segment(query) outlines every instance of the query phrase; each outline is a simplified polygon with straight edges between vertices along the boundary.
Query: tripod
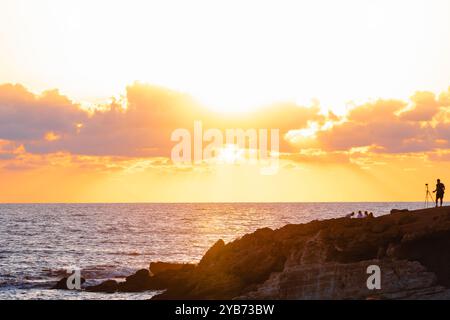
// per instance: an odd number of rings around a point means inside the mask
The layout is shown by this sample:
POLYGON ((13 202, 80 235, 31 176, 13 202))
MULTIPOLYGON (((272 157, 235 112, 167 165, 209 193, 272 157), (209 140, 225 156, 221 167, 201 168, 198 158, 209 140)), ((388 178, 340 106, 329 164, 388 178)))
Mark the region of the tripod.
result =
POLYGON ((429 201, 431 198, 431 202, 434 203, 434 200, 432 195, 429 190, 428 185, 429 184, 425 184, 426 188, 425 199, 425 208, 428 208, 429 201))

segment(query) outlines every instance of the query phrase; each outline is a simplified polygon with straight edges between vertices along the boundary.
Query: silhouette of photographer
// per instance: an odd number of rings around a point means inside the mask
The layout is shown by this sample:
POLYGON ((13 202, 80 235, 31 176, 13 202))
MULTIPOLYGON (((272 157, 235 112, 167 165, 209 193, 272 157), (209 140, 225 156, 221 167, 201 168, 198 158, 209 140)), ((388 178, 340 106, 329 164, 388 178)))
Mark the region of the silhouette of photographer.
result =
POLYGON ((438 201, 440 198, 440 205, 442 208, 443 199, 445 191, 445 185, 439 181, 441 180, 439 179, 437 179, 436 189, 432 192, 435 193, 436 193, 436 207, 438 207, 438 201))

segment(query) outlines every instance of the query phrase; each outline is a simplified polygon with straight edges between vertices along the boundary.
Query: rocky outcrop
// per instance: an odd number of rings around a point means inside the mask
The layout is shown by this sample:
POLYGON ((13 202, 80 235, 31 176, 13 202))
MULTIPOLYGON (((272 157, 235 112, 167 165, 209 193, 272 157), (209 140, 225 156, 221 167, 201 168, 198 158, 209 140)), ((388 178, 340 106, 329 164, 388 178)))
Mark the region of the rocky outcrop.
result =
POLYGON ((227 244, 220 240, 207 252, 196 267, 182 275, 175 272, 179 280, 165 283, 166 291, 153 299, 421 299, 450 299, 450 241, 450 207, 412 211, 398 210, 389 215, 376 218, 355 219, 343 218, 312 222, 298 225, 288 225, 278 230, 262 229, 227 244), (381 273, 381 289, 370 290, 367 285, 368 276, 367 267, 372 265, 379 266, 381 273))
POLYGON ((97 292, 110 293, 114 293, 118 291, 119 286, 117 281, 113 280, 108 280, 106 281, 101 283, 101 284, 93 286, 87 286, 85 290, 89 292, 97 292))
POLYGON ((133 292, 149 290, 165 290, 152 299, 450 299, 450 206, 416 211, 395 210, 389 215, 373 218, 356 219, 340 218, 295 225, 288 225, 276 230, 263 228, 227 244, 220 239, 209 249, 197 265, 158 262, 150 264, 149 270, 143 269, 126 278, 125 282, 118 283, 110 280, 86 290, 102 292, 133 292), (367 285, 369 265, 379 267, 381 278, 380 289, 371 290, 367 285))
POLYGON ((365 299, 435 298, 450 298, 450 291, 443 286, 437 285, 436 276, 419 263, 404 260, 392 261, 375 260, 377 259, 346 264, 336 263, 325 263, 321 265, 305 265, 286 268, 283 272, 272 274, 270 278, 255 290, 237 298, 238 299, 365 299), (369 290, 366 283, 369 276, 366 272, 369 265, 375 265, 380 267, 382 277, 381 290, 369 290))
POLYGON ((149 268, 151 274, 154 275, 167 271, 178 271, 183 269, 186 268, 194 267, 194 265, 192 264, 169 263, 167 263, 169 262, 151 262, 149 268))
POLYGON ((153 289, 152 282, 152 278, 150 275, 149 270, 145 269, 141 269, 134 274, 127 277, 125 282, 121 282, 118 287, 119 291, 126 292, 137 292, 149 290, 153 289))
POLYGON ((119 292, 139 292, 151 290, 162 290, 175 285, 193 271, 196 266, 192 264, 158 263, 150 263, 150 270, 144 269, 139 270, 134 274, 129 276, 122 282, 118 282, 114 280, 108 280, 94 286, 86 287, 85 291, 94 292, 112 293, 119 292))

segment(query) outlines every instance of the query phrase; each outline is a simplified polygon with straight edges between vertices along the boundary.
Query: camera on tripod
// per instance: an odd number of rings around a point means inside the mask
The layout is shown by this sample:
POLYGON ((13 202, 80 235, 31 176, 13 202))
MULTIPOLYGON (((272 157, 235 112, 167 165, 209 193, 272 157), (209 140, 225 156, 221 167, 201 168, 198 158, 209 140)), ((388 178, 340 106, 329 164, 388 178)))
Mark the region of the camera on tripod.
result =
POLYGON ((426 190, 425 191, 425 208, 429 208, 428 207, 429 202, 432 202, 433 204, 434 200, 433 197, 429 190, 428 185, 429 187, 428 183, 425 183, 426 190))

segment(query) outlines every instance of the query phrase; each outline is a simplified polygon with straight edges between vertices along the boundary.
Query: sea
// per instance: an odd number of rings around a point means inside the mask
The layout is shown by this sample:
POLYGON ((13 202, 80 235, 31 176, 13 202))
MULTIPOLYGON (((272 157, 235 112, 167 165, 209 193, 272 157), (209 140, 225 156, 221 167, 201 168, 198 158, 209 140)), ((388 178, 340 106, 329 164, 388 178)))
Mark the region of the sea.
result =
POLYGON ((108 204, 0 204, 0 299, 6 300, 31 299, 35 300, 98 299, 120 300, 125 299, 149 299, 159 292, 124 293, 106 294, 72 290, 52 290, 54 283, 77 268, 86 280, 86 285, 93 285, 107 279, 123 281, 125 277, 140 269, 149 267, 151 261, 197 263, 208 249, 220 238, 227 242, 264 227, 279 228, 285 225, 339 217, 358 210, 373 212, 375 216, 389 214, 391 209, 417 209, 425 207, 423 202, 378 202, 340 203, 178 203, 174 204, 148 203, 108 204))

